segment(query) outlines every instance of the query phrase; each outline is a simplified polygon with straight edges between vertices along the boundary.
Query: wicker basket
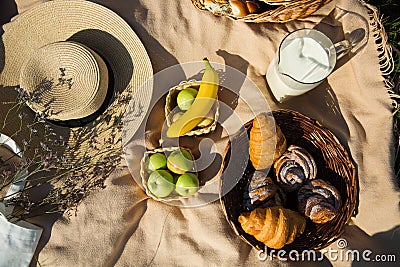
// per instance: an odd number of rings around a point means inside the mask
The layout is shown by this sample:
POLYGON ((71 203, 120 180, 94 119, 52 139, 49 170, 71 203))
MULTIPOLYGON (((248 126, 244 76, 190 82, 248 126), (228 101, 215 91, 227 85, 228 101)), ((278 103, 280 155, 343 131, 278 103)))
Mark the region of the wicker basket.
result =
MULTIPOLYGON (((172 123, 172 112, 177 106, 176 100, 177 96, 180 91, 190 87, 198 90, 200 86, 201 82, 199 81, 192 80, 188 81, 182 81, 179 85, 175 86, 170 89, 166 98, 165 111, 166 121, 168 128, 172 123)), ((201 135, 209 133, 216 129, 217 123, 219 116, 219 101, 215 101, 215 102, 212 108, 214 112, 213 122, 209 126, 205 127, 196 127, 192 130, 183 135, 185 136, 190 136, 201 135)))
MULTIPOLYGON (((153 154, 158 153, 164 153, 168 158, 168 155, 174 151, 181 149, 183 149, 189 152, 193 159, 193 155, 190 149, 181 147, 167 147, 165 148, 158 148, 154 150, 150 151, 146 151, 143 156, 140 163, 140 175, 142 180, 142 184, 144 188, 147 195, 153 199, 159 201, 163 202, 167 202, 174 201, 186 198, 189 198, 187 197, 178 195, 176 192, 172 192, 169 196, 165 197, 159 197, 153 194, 149 189, 147 185, 147 182, 150 174, 146 169, 146 162, 149 157, 153 154)), ((193 169, 189 171, 195 173, 196 171, 196 166, 194 165, 193 169)))
MULTIPOLYGON (((305 231, 302 235, 296 238, 294 242, 282 248, 286 251, 295 250, 301 253, 302 251, 311 249, 318 250, 327 246, 337 239, 342 233, 345 225, 349 220, 351 216, 355 216, 357 212, 358 200, 358 186, 355 169, 351 159, 343 147, 332 133, 318 122, 294 111, 285 110, 273 111, 276 122, 280 127, 288 142, 288 146, 292 144, 300 146, 306 149, 315 159, 317 166, 317 178, 327 180, 338 189, 341 194, 343 202, 341 210, 333 220, 323 224, 316 224, 308 219, 305 231)), ((232 189, 228 188, 232 181, 228 180, 230 176, 223 173, 231 157, 231 143, 228 142, 220 172, 221 176, 220 185, 220 198, 224 213, 231 227, 238 236, 253 247, 260 251, 265 251, 265 245, 243 231, 239 222, 238 218, 243 209, 243 193, 254 171, 250 161, 234 162, 234 164, 243 164, 244 175, 232 189)), ((233 140, 234 146, 243 149, 248 149, 248 134, 252 126, 252 120, 245 125, 246 130, 237 134, 233 140)), ((295 210, 295 207, 287 206, 295 210)), ((234 158, 230 160, 238 161, 234 158)), ((290 200, 289 194, 287 199, 290 200)))
POLYGON ((209 11, 213 12, 216 16, 226 16, 234 20, 248 22, 260 23, 267 22, 277 22, 281 23, 307 17, 314 12, 327 3, 332 0, 300 0, 296 1, 284 0, 259 0, 258 2, 260 5, 259 13, 250 14, 246 16, 240 17, 235 16, 231 14, 222 13, 217 11, 212 11, 206 8, 203 0, 191 0, 194 6, 201 10, 209 11))

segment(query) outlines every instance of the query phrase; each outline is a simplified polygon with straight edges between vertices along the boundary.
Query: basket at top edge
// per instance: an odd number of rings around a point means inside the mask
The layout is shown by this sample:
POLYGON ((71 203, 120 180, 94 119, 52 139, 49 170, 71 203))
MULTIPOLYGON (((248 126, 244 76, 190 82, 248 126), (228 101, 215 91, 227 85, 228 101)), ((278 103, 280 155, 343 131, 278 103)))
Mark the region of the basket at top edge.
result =
MULTIPOLYGON (((268 22, 276 22, 281 23, 307 17, 324 5, 330 2, 332 0, 292 0, 294 1, 286 0, 254 0, 260 5, 260 9, 256 12, 242 17, 238 17, 231 14, 219 11, 211 10, 204 0, 191 0, 193 5, 199 9, 205 11, 209 11, 218 16, 225 16, 231 19, 239 21, 259 23, 268 22)), ((225 1, 229 12, 229 0, 224 1, 217 1, 218 4, 225 1)), ((206 2, 214 1, 215 3, 215 0, 210 0, 206 2)))
MULTIPOLYGON (((183 149, 189 152, 193 159, 193 155, 190 149, 182 147, 167 147, 165 148, 158 148, 150 151, 146 151, 143 156, 140 163, 140 174, 143 186, 147 195, 153 199, 158 201, 167 202, 174 201, 190 197, 192 196, 181 196, 174 192, 172 192, 169 196, 165 197, 158 197, 152 193, 149 189, 147 185, 147 181, 149 177, 150 173, 146 170, 146 166, 145 166, 147 158, 152 154, 159 153, 163 153, 167 155, 167 154, 179 149, 183 149)), ((194 166, 191 172, 195 172, 196 168, 196 164, 194 166)))
MULTIPOLYGON (((305 116, 298 112, 287 110, 272 111, 275 121, 280 127, 288 142, 288 146, 292 144, 305 148, 313 156, 317 166, 317 178, 327 180, 338 189, 341 194, 343 202, 341 209, 336 217, 331 221, 318 225, 307 219, 306 229, 302 235, 296 238, 294 242, 283 247, 286 252, 295 250, 300 253, 305 250, 318 250, 327 246, 337 239, 343 231, 345 225, 351 217, 356 215, 358 203, 358 185, 355 168, 350 157, 333 133, 316 121, 305 116)), ((226 148, 220 172, 221 177, 220 184, 220 201, 227 220, 234 231, 241 239, 260 251, 265 251, 266 248, 264 244, 245 232, 238 221, 238 217, 243 210, 243 193, 254 170, 250 162, 234 158, 231 153, 233 145, 240 150, 248 149, 248 135, 252 125, 252 120, 245 124, 246 131, 239 132, 232 140, 232 144, 229 142, 226 148), (224 173, 230 160, 235 165, 241 165, 244 172, 243 177, 238 178, 236 185, 232 189, 227 186, 233 183, 227 179, 233 177, 224 173)))
MULTIPOLYGON (((191 80, 189 81, 183 81, 179 84, 169 89, 168 93, 166 98, 165 109, 166 122, 168 127, 172 124, 171 112, 177 107, 176 99, 178 92, 186 88, 192 87, 198 89, 201 83, 200 81, 191 80)), ((216 129, 217 123, 219 116, 219 101, 215 101, 215 102, 212 108, 214 112, 213 122, 209 126, 201 128, 200 127, 196 127, 192 130, 183 135, 186 136, 193 136, 206 134, 211 132, 216 129)))

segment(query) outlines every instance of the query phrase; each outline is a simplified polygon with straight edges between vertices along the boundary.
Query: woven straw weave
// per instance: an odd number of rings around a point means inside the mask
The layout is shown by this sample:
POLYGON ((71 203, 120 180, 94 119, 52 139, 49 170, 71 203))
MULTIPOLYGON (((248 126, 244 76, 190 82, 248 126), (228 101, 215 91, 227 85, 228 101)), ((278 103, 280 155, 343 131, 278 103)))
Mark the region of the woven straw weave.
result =
MULTIPOLYGON (((166 98, 165 111, 166 120, 168 128, 172 123, 172 119, 171 112, 177 107, 176 98, 180 91, 190 87, 194 88, 198 90, 200 86, 201 82, 199 81, 192 80, 190 81, 183 81, 178 85, 170 88, 168 94, 166 98)), ((200 127, 196 127, 192 130, 185 134, 185 136, 194 136, 198 135, 207 134, 215 130, 217 125, 217 123, 219 116, 219 102, 216 100, 212 108, 214 112, 213 122, 209 126, 201 128, 200 127)))
MULTIPOLYGON (((69 150, 63 151, 66 158, 74 162, 88 161, 99 162, 105 158, 120 152, 122 144, 123 129, 126 130, 126 140, 130 139, 135 133, 143 121, 149 107, 153 89, 152 80, 153 71, 150 59, 142 43, 134 31, 120 16, 105 7, 90 1, 77 0, 67 1, 50 1, 35 6, 19 15, 2 36, 6 56, 3 69, 0 75, 0 84, 7 86, 14 86, 19 84, 20 79, 19 74, 24 62, 37 50, 51 43, 66 41, 79 43, 96 52, 105 61, 109 73, 106 100, 98 111, 86 119, 59 121, 51 128, 68 143, 69 150), (122 119, 129 116, 130 124, 122 126, 122 119), (97 149, 93 149, 93 138, 98 139, 97 149), (128 108, 133 101, 136 109, 128 108)), ((57 84, 61 75, 58 68, 65 68, 65 80, 69 79, 68 69, 64 66, 56 66, 56 75, 53 82, 57 84)), ((74 79, 71 91, 78 84, 78 80, 74 79)), ((81 98, 81 94, 75 94, 77 99, 81 98)), ((65 90, 69 90, 68 85, 65 90)), ((98 101, 88 101, 93 103, 98 101)))
POLYGON ((106 96, 108 88, 108 72, 106 64, 100 56, 92 50, 85 46, 74 42, 56 42, 45 46, 35 51, 25 63, 22 68, 20 79, 20 86, 32 94, 37 94, 41 101, 38 103, 29 103, 32 109, 39 112, 44 112, 49 108, 53 113, 49 115, 49 119, 56 120, 67 120, 83 118, 90 115, 98 110, 101 106, 106 96))
MULTIPOLYGON (((248 22, 260 23, 267 22, 276 22, 281 23, 307 17, 314 12, 324 5, 330 2, 332 0, 301 0, 297 1, 283 0, 259 0, 258 2, 261 6, 259 11, 257 13, 253 13, 243 17, 238 17, 231 14, 226 14, 218 12, 212 12, 218 16, 226 16, 234 20, 248 22)), ((194 6, 201 10, 205 10, 212 11, 207 9, 204 3, 204 0, 191 0, 194 6)), ((219 1, 211 0, 216 3, 224 1, 219 1)))
MULTIPOLYGON (((166 155, 167 158, 169 156, 168 155, 174 151, 178 150, 183 149, 190 153, 193 159, 194 158, 192 153, 190 149, 181 147, 164 147, 166 148, 161 147, 150 151, 146 151, 143 156, 140 163, 140 174, 143 186, 147 195, 153 199, 159 201, 164 202, 168 202, 175 201, 183 199, 188 198, 188 196, 181 196, 179 195, 175 192, 171 193, 169 196, 165 197, 159 197, 153 194, 148 187, 147 181, 148 181, 150 174, 147 170, 146 167, 146 163, 149 157, 154 154, 158 153, 162 153, 166 155)), ((191 172, 195 172, 196 170, 196 165, 194 165, 193 169, 189 171, 191 172)))

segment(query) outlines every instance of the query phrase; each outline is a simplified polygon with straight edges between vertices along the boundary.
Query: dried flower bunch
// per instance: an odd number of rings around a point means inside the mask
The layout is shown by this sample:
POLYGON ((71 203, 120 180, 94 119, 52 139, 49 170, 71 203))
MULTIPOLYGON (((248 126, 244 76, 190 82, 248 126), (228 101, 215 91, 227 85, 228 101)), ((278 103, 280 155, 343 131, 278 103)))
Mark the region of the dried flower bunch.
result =
MULTIPOLYGON (((40 114, 32 112, 27 106, 27 102, 34 103, 40 100, 40 94, 29 93, 18 87, 17 92, 9 102, 0 102, 2 112, 7 109, 5 116, 0 122, 0 133, 5 134, 17 142, 21 149, 23 156, 22 160, 18 160, 22 155, 13 155, 0 158, 0 201, 3 201, 8 188, 23 172, 28 174, 22 177, 27 182, 21 194, 15 194, 6 204, 15 206, 13 217, 20 219, 53 212, 68 213, 76 208, 79 203, 92 191, 104 187, 104 181, 120 162, 122 153, 120 133, 123 125, 122 118, 124 114, 114 112, 112 108, 107 109, 92 123, 98 127, 93 128, 89 127, 70 128, 60 127, 47 122, 47 111, 40 114), (83 140, 89 140, 89 146, 81 147, 83 140)), ((131 97, 124 95, 114 94, 114 103, 120 104, 129 103, 131 97)), ((138 110, 133 110, 133 115, 137 114, 138 110)), ((1 142, 0 149, 5 145, 1 142)))

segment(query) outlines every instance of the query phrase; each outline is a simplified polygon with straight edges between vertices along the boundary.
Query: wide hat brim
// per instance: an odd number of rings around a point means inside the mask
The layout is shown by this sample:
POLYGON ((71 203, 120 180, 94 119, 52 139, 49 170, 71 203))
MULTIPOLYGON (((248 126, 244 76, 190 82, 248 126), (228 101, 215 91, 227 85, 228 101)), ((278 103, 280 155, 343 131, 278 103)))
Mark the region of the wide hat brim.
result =
POLYGON ((151 79, 153 74, 152 66, 146 50, 138 37, 129 25, 115 13, 107 8, 93 2, 80 0, 60 1, 56 0, 40 4, 18 16, 7 29, 2 38, 5 53, 4 66, 0 66, 0 85, 5 87, 12 86, 18 86, 20 70, 25 60, 35 50, 48 44, 60 41, 73 41, 83 44, 97 52, 108 64, 113 76, 113 93, 106 110, 95 120, 81 127, 71 128, 54 126, 56 132, 69 140, 69 146, 73 148, 68 156, 76 160, 83 157, 92 157, 99 154, 98 149, 113 149, 121 147, 121 141, 122 131, 120 123, 127 110, 129 103, 133 100, 140 108, 140 112, 135 117, 136 127, 131 127, 130 131, 136 131, 142 122, 149 106, 153 88, 151 79), (97 151, 93 150, 93 140, 95 140, 97 151))

